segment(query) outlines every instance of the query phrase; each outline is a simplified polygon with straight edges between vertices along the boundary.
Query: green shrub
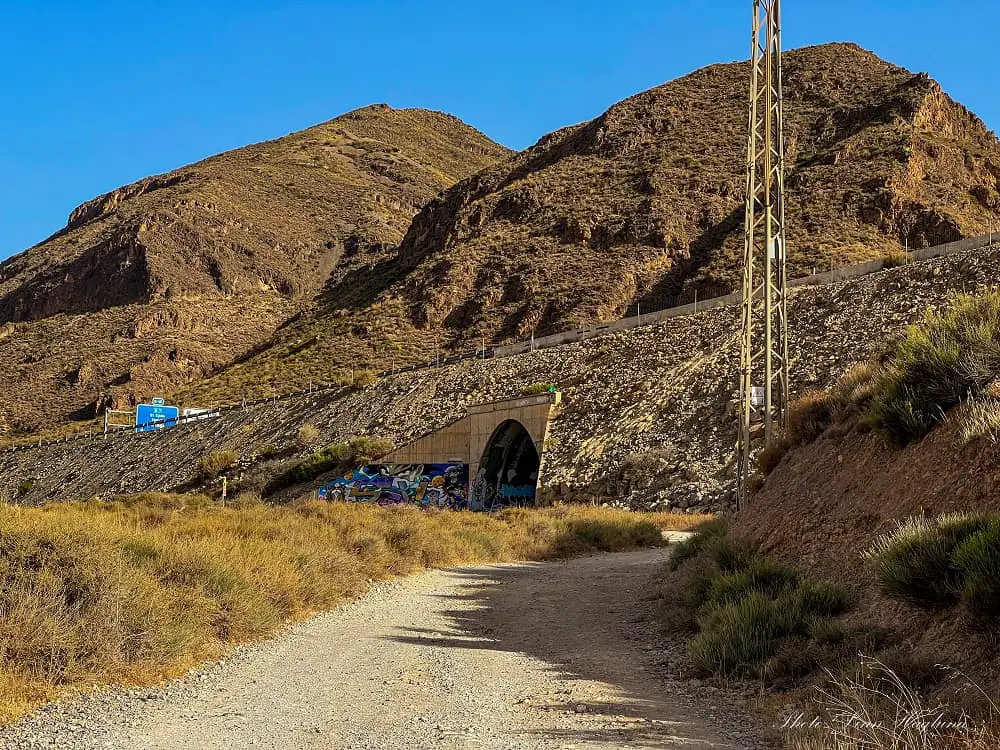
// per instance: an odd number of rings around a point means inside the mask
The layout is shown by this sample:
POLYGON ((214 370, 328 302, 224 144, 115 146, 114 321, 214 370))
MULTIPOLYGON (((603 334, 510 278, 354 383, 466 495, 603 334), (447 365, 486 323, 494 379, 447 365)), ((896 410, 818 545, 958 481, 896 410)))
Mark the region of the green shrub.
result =
POLYGON ((808 631, 808 624, 802 613, 795 605, 794 598, 787 593, 775 599, 758 592, 753 592, 740 600, 709 608, 699 620, 700 633, 689 642, 689 655, 696 668, 705 673, 727 675, 758 673, 766 660, 775 654, 785 638, 808 631))
MULTIPOLYGON (((714 601, 713 594, 718 578, 713 584, 698 621, 700 632, 689 644, 689 654, 696 668, 704 672, 725 675, 741 674, 746 675, 795 676, 798 668, 790 663, 778 668, 767 668, 766 662, 788 646, 789 638, 812 646, 810 636, 818 623, 845 611, 848 605, 848 595, 841 588, 832 584, 803 581, 795 585, 796 573, 768 561, 760 567, 770 573, 761 581, 771 588, 745 587, 737 596, 735 588, 729 591, 730 597, 714 601)), ((809 659, 799 663, 815 666, 815 660, 809 659)))
POLYGON ((199 465, 199 472, 201 477, 206 480, 214 478, 224 471, 234 466, 237 462, 239 458, 235 451, 226 449, 221 449, 212 451, 202 456, 199 465))
POLYGON ((915 518, 902 522, 895 532, 878 536, 866 555, 873 565, 882 590, 887 596, 929 608, 941 608, 955 604, 963 593, 962 572, 952 561, 956 548, 987 525, 988 521, 982 516, 958 514, 944 517, 936 522, 915 518))
POLYGON ((729 573, 723 573, 714 578, 707 593, 707 601, 714 604, 722 604, 734 602, 747 597, 752 593, 761 593, 770 597, 775 597, 787 591, 795 588, 798 583, 798 576, 795 571, 764 556, 755 556, 745 568, 729 573))
POLYGON ((706 673, 722 675, 758 675, 777 683, 816 668, 824 646, 811 635, 820 623, 847 610, 851 602, 847 593, 838 586, 803 579, 791 568, 765 555, 746 541, 729 537, 725 520, 716 520, 700 526, 695 534, 675 550, 671 566, 673 570, 681 569, 679 584, 665 595, 660 614, 667 627, 675 631, 698 630, 689 643, 689 656, 697 669, 706 673))
POLYGON ((847 593, 842 587, 828 582, 802 581, 795 591, 803 610, 813 615, 830 617, 842 614, 850 608, 851 601, 847 593))
POLYGON ((959 571, 962 581, 962 601, 975 615, 996 617, 1000 615, 1000 520, 995 519, 985 528, 971 535, 954 550, 953 561, 954 567, 959 571))
POLYGON ((267 495, 299 483, 311 481, 322 474, 335 470, 342 472, 368 464, 393 449, 392 443, 384 440, 365 437, 354 437, 345 442, 328 445, 274 478, 267 488, 267 495))
POLYGON ((746 540, 731 537, 727 535, 720 535, 706 541, 704 551, 722 573, 732 573, 744 570, 750 566, 761 554, 746 540))
POLYGON ((909 328, 906 337, 886 353, 884 370, 873 390, 873 397, 864 414, 865 422, 895 444, 904 445, 927 434, 943 417, 946 412, 966 399, 982 392, 1000 372, 1000 293, 994 291, 981 296, 959 295, 944 314, 929 314, 923 323, 909 328))
POLYGON ((718 518, 699 525, 691 536, 676 545, 673 550, 670 561, 670 569, 676 570, 687 561, 695 558, 700 554, 709 540, 718 537, 724 537, 728 532, 728 521, 723 518, 718 518))

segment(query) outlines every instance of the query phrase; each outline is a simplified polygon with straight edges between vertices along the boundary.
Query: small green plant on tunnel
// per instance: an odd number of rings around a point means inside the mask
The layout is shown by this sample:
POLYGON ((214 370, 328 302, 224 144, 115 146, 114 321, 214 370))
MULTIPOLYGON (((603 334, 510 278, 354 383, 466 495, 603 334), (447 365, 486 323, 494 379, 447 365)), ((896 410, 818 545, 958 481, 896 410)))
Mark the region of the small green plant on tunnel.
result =
POLYGON ((557 388, 555 384, 538 382, 524 387, 521 391, 522 395, 540 395, 549 392, 554 392, 557 388))

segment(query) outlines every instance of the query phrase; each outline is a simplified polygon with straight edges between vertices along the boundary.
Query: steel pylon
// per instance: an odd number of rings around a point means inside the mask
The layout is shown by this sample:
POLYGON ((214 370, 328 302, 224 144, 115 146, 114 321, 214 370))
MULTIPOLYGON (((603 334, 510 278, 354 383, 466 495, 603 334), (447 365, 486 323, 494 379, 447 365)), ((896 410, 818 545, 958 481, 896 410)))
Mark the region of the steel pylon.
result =
POLYGON ((758 417, 763 423, 763 441, 766 446, 777 439, 780 430, 787 426, 788 404, 788 337, 786 293, 786 257, 784 201, 784 144, 782 118, 782 84, 780 0, 754 0, 746 182, 746 207, 742 291, 742 336, 740 369, 741 415, 738 443, 738 508, 746 505, 753 453, 759 445, 753 429, 758 417))

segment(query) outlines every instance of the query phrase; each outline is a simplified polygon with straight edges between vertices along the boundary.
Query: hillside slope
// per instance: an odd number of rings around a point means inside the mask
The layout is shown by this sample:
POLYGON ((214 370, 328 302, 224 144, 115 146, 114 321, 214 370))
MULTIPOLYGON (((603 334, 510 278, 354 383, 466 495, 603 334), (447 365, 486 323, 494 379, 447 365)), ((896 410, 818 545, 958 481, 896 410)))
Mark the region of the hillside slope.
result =
MULTIPOLYGON (((178 427, 157 435, 128 435, 110 440, 64 444, 27 451, 0 451, 0 498, 32 503, 74 496, 184 487, 197 479, 199 458, 215 449, 231 449, 240 455, 244 468, 269 461, 268 455, 306 454, 297 441, 300 425, 311 424, 320 432, 315 445, 341 441, 355 435, 382 437, 400 445, 463 416, 470 405, 517 397, 531 384, 554 383, 564 395, 545 447, 541 496, 616 502, 648 509, 719 509, 728 507, 734 475, 733 459, 736 431, 733 384, 739 361, 738 308, 727 307, 508 358, 475 360, 383 378, 370 387, 315 393, 245 410, 237 408, 213 420, 178 427)), ((830 385, 852 364, 869 359, 913 322, 921 320, 929 306, 941 306, 954 292, 994 286, 1000 246, 899 267, 827 286, 796 288, 790 302, 792 382, 796 393, 830 385)))
POLYGON ((508 155, 508 151, 452 116, 423 110, 396 110, 377 104, 280 139, 231 151, 166 174, 141 180, 83 204, 72 213, 64 230, 0 265, 0 349, 0 431, 29 432, 47 421, 91 413, 102 403, 129 403, 215 370, 269 337, 280 325, 330 283, 402 239, 415 213, 441 190, 508 155))
MULTIPOLYGON (((219 401, 244 388, 266 395, 278 371, 290 386, 304 386, 308 380, 333 379, 336 369, 432 359, 437 351, 478 346, 620 317, 637 308, 649 311, 691 299, 697 288, 703 297, 729 292, 737 277, 742 249, 747 63, 711 66, 626 100, 591 122, 557 131, 519 155, 467 179, 432 201, 417 215, 398 252, 385 252, 376 266, 336 287, 325 301, 285 329, 259 354, 181 395, 219 401), (372 275, 383 291, 371 299, 372 275)), ((927 75, 911 73, 851 44, 831 44, 789 52, 785 60, 788 210, 792 274, 867 259, 983 233, 1000 221, 1000 143, 978 118, 951 99, 927 75)))
POLYGON ((930 664, 943 663, 964 669, 986 686, 996 686, 1000 680, 996 636, 978 627, 953 607, 934 612, 891 599, 880 591, 875 573, 862 557, 878 535, 894 532, 901 521, 913 517, 936 517, 950 513, 996 513, 996 499, 1000 484, 1000 447, 986 439, 964 442, 955 419, 932 432, 927 438, 904 449, 896 449, 874 434, 836 434, 832 430, 818 440, 790 451, 735 523, 736 531, 759 542, 764 550, 815 576, 859 589, 858 610, 850 617, 852 625, 881 626, 897 630, 915 659, 930 664))

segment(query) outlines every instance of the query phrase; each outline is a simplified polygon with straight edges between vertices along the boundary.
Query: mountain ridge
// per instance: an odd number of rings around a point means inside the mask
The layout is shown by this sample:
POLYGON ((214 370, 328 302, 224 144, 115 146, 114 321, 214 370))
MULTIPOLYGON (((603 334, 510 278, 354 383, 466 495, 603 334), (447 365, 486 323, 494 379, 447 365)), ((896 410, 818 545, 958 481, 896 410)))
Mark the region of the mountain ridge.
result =
MULTIPOLYGON (((522 152, 462 180, 430 201, 414 218, 397 251, 383 252, 369 277, 352 277, 347 284, 333 285, 326 301, 278 333, 269 347, 204 383, 195 384, 180 394, 219 399, 239 384, 262 382, 280 372, 290 388, 333 377, 344 366, 387 369, 394 363, 431 360, 439 352, 463 350, 614 320, 639 310, 650 311, 734 290, 742 257, 748 62, 715 64, 626 99, 591 121, 559 129, 522 152)), ((929 76, 901 68, 852 43, 807 47, 785 54, 790 272, 796 276, 837 265, 866 261, 987 232, 1000 216, 1000 142, 972 112, 952 100, 929 76)))
POLYGON ((0 404, 0 431, 31 432, 48 422, 93 416, 106 405, 127 407, 141 397, 159 394, 219 369, 262 342, 321 291, 342 262, 349 264, 399 242, 417 210, 444 187, 511 153, 449 114, 373 105, 278 139, 224 152, 171 171, 139 180, 84 202, 70 213, 66 226, 46 240, 0 264, 0 322, 10 333, 0 341, 0 387, 10 384, 12 396, 0 404), (57 399, 48 405, 21 383, 25 378, 57 399), (80 370, 91 374, 83 380, 72 374, 80 370))

